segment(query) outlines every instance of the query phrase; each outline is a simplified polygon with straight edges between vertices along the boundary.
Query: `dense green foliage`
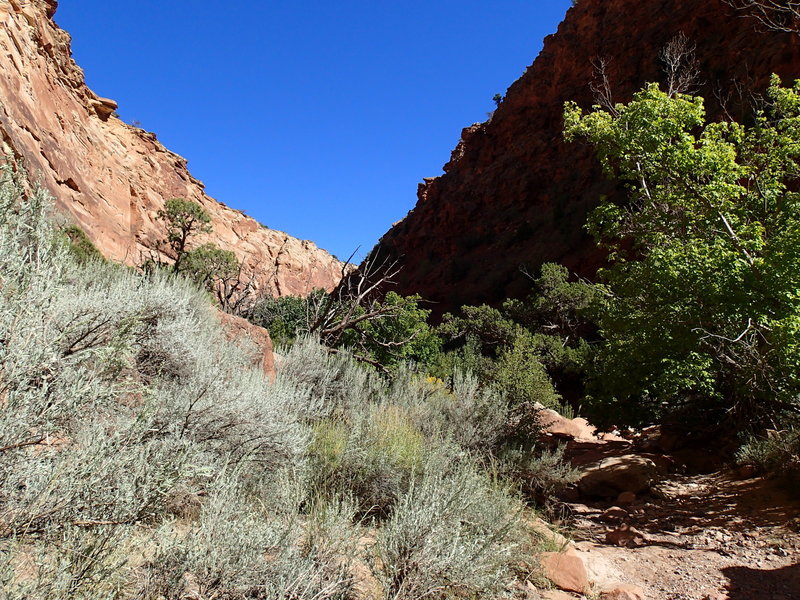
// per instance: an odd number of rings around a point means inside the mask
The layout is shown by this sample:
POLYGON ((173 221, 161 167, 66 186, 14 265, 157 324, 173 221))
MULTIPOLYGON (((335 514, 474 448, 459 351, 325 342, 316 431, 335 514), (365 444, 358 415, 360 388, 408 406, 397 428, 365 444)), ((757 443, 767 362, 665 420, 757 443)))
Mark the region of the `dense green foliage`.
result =
POLYGON ((211 289, 217 280, 235 277, 239 271, 240 263, 232 251, 222 249, 211 243, 206 243, 185 253, 182 259, 180 273, 188 278, 204 289, 211 289))
POLYGON ((800 387, 800 196, 796 190, 800 173, 800 84, 784 89, 774 79, 767 93, 768 105, 755 115, 751 126, 726 121, 706 123, 703 99, 681 95, 669 96, 652 84, 612 111, 597 108, 585 116, 574 104, 567 104, 565 119, 568 139, 585 138, 595 146, 606 171, 627 183, 630 194, 623 204, 606 201, 590 216, 590 230, 610 248, 613 265, 602 272, 604 298, 597 316, 604 341, 596 359, 595 402, 632 418, 653 419, 679 410, 716 424, 722 421, 755 428, 771 424, 783 410, 797 410, 800 387))
POLYGON ((536 402, 549 407, 558 407, 562 398, 574 403, 582 396, 581 384, 591 352, 587 339, 595 333, 588 317, 597 297, 597 290, 589 284, 569 281, 567 269, 557 264, 544 264, 538 277, 532 279, 532 290, 528 298, 507 300, 499 309, 487 306, 464 306, 458 315, 446 314, 438 330, 450 351, 439 358, 433 370, 439 377, 446 377, 455 368, 469 368, 486 384, 498 390, 515 406, 530 408, 536 402))
POLYGON ((268 330, 274 344, 278 347, 289 347, 294 341, 299 333, 309 333, 310 306, 318 302, 317 297, 325 294, 324 290, 315 290, 306 298, 291 296, 275 297, 269 296, 258 301, 247 311, 246 316, 251 322, 268 330))
MULTIPOLYGON (((40 190, 23 198, 18 177, 7 168, 0 181, 0 532, 0 595, 5 600, 128 598, 176 600, 195 595, 206 598, 355 599, 357 585, 374 585, 376 596, 387 599, 498 597, 512 587, 518 565, 532 562, 522 503, 513 488, 520 482, 500 483, 485 467, 502 461, 509 411, 504 400, 461 374, 447 387, 401 364, 390 382, 343 351, 333 354, 310 337, 299 338, 285 356, 276 383, 253 365, 250 350, 228 341, 204 293, 184 279, 160 270, 144 274, 95 261, 81 263, 72 257, 45 216, 48 199, 40 190)), ((569 475, 538 469, 535 455, 517 459, 504 472, 551 482, 569 475)))

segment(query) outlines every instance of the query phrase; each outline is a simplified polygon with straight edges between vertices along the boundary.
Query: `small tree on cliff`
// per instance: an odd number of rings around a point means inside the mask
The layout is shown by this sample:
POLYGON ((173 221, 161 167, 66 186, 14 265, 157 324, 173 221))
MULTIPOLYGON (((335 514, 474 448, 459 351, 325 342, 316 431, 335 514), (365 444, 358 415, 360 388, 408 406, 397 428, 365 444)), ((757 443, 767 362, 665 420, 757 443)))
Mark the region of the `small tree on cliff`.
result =
POLYGON ((222 249, 212 243, 205 243, 193 249, 188 248, 192 237, 200 233, 212 233, 211 219, 207 212, 198 204, 181 198, 175 198, 166 201, 164 209, 157 212, 157 217, 165 224, 166 238, 158 242, 158 253, 152 253, 143 268, 156 267, 169 269, 172 273, 181 275, 193 281, 200 287, 213 294, 221 310, 233 314, 241 314, 253 300, 256 284, 255 273, 247 273, 232 251, 222 249), (170 256, 173 260, 172 264, 166 264, 161 257, 162 252, 170 256))
POLYGON ((187 253, 187 244, 190 237, 198 233, 209 233, 213 230, 210 224, 211 219, 207 212, 198 204, 181 198, 174 198, 166 201, 164 209, 158 211, 157 218, 165 223, 166 231, 166 239, 160 243, 168 248, 174 260, 172 267, 173 273, 179 273, 187 253))

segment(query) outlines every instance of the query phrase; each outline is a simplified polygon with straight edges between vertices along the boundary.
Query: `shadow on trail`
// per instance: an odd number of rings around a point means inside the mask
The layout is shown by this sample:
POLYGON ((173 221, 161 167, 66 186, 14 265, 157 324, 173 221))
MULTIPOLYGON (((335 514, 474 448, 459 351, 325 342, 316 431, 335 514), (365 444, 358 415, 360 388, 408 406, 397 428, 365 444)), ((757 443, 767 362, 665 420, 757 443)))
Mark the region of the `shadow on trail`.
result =
MULTIPOLYGON (((701 528, 717 527, 733 531, 745 532, 756 527, 767 527, 784 526, 800 517, 800 503, 790 497, 773 482, 759 478, 741 481, 717 474, 693 479, 698 485, 695 493, 691 488, 685 489, 682 494, 653 501, 640 526, 651 532, 667 532, 689 526, 701 528)), ((800 588, 796 598, 800 600, 800 588)))
POLYGON ((729 567, 722 569, 723 574, 729 581, 727 592, 730 600, 800 600, 800 565, 789 566, 772 570, 762 570, 745 567, 729 567))

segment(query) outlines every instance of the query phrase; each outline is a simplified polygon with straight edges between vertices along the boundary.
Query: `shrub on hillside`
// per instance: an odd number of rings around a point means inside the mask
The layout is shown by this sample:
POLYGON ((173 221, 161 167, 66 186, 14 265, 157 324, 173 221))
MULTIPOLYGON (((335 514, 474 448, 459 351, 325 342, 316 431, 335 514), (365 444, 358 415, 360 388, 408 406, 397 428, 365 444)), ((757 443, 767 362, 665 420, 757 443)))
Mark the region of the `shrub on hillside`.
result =
POLYGON ((70 224, 61 228, 62 238, 66 244, 73 258, 77 261, 82 263, 99 260, 100 261, 105 260, 102 254, 93 243, 86 233, 78 225, 70 224))
POLYGON ((213 488, 204 504, 199 519, 186 530, 168 522, 157 532, 155 548, 140 577, 138 595, 145 600, 158 599, 177 600, 193 593, 203 598, 306 598, 317 600, 343 600, 352 598, 353 584, 349 566, 356 545, 351 524, 352 513, 346 504, 316 507, 303 521, 289 506, 280 513, 262 513, 252 503, 258 498, 248 498, 247 491, 231 484, 237 477, 226 478, 213 488))
POLYGON ((418 371, 409 368, 398 372, 389 391, 389 401, 403 407, 416 427, 430 439, 448 440, 458 446, 479 456, 488 457, 496 453, 508 422, 509 406, 503 396, 488 388, 480 386, 478 378, 470 373, 456 371, 449 386, 439 379, 421 375, 418 371))
POLYGON ((401 408, 389 405, 371 405, 346 420, 323 420, 315 423, 313 440, 309 448, 310 472, 312 489, 323 498, 352 497, 359 515, 382 518, 390 513, 398 498, 424 470, 428 451, 425 440, 401 408))
MULTIPOLYGON (((268 330, 276 347, 283 347, 290 346, 299 334, 308 334, 309 306, 310 300, 305 298, 293 296, 287 296, 276 298, 270 296, 262 299, 249 309, 245 315, 248 320, 255 324, 268 330)), ((325 292, 321 290, 314 290, 311 295, 315 296, 325 292)))
POLYGON ((59 598, 180 598, 192 593, 221 598, 351 598, 356 549, 374 558, 376 549, 354 542, 365 534, 360 519, 367 514, 380 539, 381 559, 371 563, 392 597, 410 597, 418 590, 499 590, 514 560, 515 497, 480 473, 498 451, 508 407, 501 395, 479 388, 473 377, 457 376, 451 386, 429 381, 409 366, 398 364, 393 380, 382 378, 343 349, 332 350, 307 337, 300 338, 287 353, 276 383, 271 383, 244 351, 226 340, 206 294, 182 278, 160 271, 145 274, 94 261, 82 263, 72 258, 46 218, 47 195, 37 190, 21 202, 24 183, 9 169, 0 180, 0 512, 0 587, 3 600, 59 598))

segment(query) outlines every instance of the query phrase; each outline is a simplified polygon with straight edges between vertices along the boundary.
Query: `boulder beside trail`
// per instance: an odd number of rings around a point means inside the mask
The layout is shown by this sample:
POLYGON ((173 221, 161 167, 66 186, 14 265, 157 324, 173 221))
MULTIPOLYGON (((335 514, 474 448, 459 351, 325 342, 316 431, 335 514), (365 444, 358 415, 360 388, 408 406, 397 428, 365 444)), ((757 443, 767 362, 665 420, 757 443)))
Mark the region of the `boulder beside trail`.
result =
POLYGON ((600 600, 645 600, 646 597, 644 591, 638 586, 626 584, 621 584, 611 589, 601 592, 600 596, 600 600))
POLYGON ((562 590, 584 594, 590 587, 587 570, 582 559, 571 546, 565 552, 546 552, 541 554, 539 558, 546 576, 553 584, 562 590))
POLYGON ((616 497, 623 492, 630 492, 637 494, 648 490, 661 471, 656 464, 648 458, 632 454, 607 457, 583 467, 578 482, 578 486, 582 494, 587 496, 604 497, 616 497))
POLYGON ((537 412, 537 420, 542 430, 542 434, 546 436, 551 436, 568 439, 583 440, 597 440, 596 431, 598 430, 585 419, 580 417, 571 419, 563 416, 556 411, 552 409, 547 408, 540 403, 536 403, 534 408, 537 412))

